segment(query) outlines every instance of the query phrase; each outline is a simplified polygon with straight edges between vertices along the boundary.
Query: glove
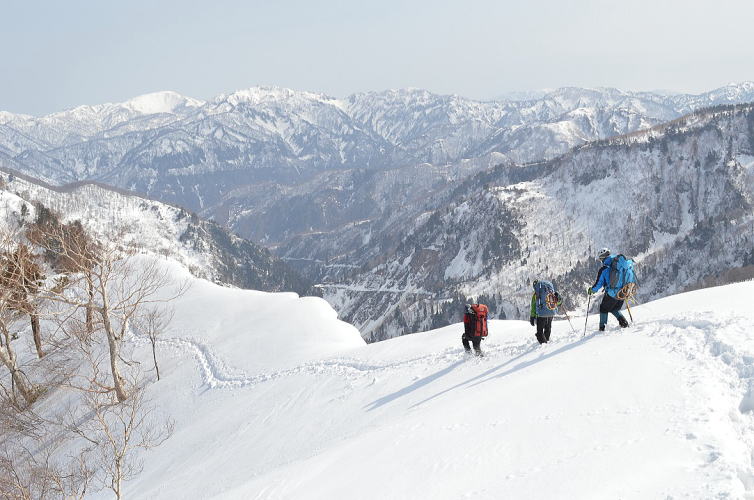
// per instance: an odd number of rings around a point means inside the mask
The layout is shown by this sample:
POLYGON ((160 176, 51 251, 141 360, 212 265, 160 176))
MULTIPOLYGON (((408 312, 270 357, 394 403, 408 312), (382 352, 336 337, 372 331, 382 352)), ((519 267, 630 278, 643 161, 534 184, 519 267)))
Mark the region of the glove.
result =
POLYGON ((591 295, 595 293, 592 288, 593 287, 588 287, 587 291, 588 295, 591 295))
POLYGON ((531 326, 534 326, 535 322, 535 318, 534 316, 530 316, 530 322, 531 326))

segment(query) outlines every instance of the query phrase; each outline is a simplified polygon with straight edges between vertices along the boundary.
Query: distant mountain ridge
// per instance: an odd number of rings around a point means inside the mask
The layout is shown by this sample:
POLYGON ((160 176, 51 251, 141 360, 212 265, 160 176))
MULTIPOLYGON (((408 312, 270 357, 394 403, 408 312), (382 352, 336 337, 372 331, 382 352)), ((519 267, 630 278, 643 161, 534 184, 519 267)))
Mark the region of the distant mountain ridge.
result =
MULTIPOLYGON (((754 100, 754 83, 744 82, 697 95, 684 94, 668 95, 603 88, 593 89, 563 88, 550 91, 535 99, 508 101, 477 101, 454 95, 437 95, 421 89, 405 89, 362 93, 339 99, 320 94, 275 87, 256 87, 220 95, 206 102, 168 91, 143 95, 121 103, 82 106, 40 117, 0 112, 0 146, 15 155, 37 151, 60 161, 60 176, 88 177, 106 175, 107 159, 96 153, 91 158, 101 160, 99 165, 91 166, 87 173, 64 170, 70 160, 60 149, 73 148, 70 153, 81 150, 81 142, 95 149, 103 142, 134 133, 143 134, 155 129, 168 129, 155 134, 173 146, 183 139, 169 135, 178 128, 194 140, 225 139, 218 144, 230 147, 231 138, 270 141, 272 149, 248 156, 250 168, 266 167, 264 153, 277 150, 283 160, 301 160, 297 166, 362 167, 397 166, 420 163, 443 164, 493 151, 509 154, 516 161, 541 160, 543 152, 565 152, 558 144, 567 142, 566 149, 582 142, 633 131, 678 117, 700 107, 754 100), (522 140, 521 127, 531 133, 537 131, 551 143, 536 150, 522 140), (346 154, 355 142, 368 143, 376 150, 372 164, 360 154, 346 154), (327 139, 342 147, 330 150, 327 139)), ((231 159, 220 156, 214 159, 219 166, 231 159)), ((198 157, 195 166, 208 163, 209 158, 198 157)), ((152 137, 148 135, 135 145, 141 146, 152 137)))

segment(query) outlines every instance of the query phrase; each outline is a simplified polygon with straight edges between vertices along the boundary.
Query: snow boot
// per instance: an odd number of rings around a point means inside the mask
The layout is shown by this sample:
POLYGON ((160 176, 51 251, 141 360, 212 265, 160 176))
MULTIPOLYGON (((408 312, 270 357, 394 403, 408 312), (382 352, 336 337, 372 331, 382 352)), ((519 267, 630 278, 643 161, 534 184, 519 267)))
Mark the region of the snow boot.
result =
POLYGON ((605 331, 605 327, 606 325, 604 324, 600 324, 599 327, 599 331, 601 332, 605 331))
POLYGON ((620 319, 619 317, 619 324, 621 328, 625 328, 629 326, 629 324, 627 320, 625 318, 621 317, 620 319))

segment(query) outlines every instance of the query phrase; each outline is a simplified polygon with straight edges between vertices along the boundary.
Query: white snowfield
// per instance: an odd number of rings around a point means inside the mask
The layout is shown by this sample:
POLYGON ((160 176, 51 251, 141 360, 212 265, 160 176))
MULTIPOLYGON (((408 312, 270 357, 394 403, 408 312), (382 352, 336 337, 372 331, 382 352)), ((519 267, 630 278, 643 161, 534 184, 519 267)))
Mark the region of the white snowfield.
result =
POLYGON ((461 324, 369 345, 321 299, 227 289, 197 279, 189 292, 176 303, 176 322, 160 345, 162 380, 151 385, 150 397, 176 420, 175 434, 159 448, 144 453, 144 473, 127 485, 126 498, 193 499, 557 499, 754 498, 754 333, 753 282, 749 282, 673 296, 632 309, 635 325, 619 331, 613 317, 606 333, 596 333, 598 317, 590 315, 588 333, 583 339, 584 317, 573 317, 574 334, 566 321, 555 321, 550 345, 539 346, 527 321, 491 321, 489 338, 483 342, 484 358, 465 356, 460 343, 461 324))

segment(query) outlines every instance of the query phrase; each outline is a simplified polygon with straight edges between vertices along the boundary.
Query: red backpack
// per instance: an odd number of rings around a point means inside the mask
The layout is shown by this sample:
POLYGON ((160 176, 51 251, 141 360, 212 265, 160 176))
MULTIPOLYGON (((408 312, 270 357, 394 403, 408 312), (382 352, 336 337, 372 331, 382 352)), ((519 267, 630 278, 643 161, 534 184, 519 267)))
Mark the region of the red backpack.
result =
POLYGON ((488 309, 486 305, 482 304, 472 304, 466 306, 466 311, 464 314, 464 330, 467 337, 486 337, 488 334, 487 321, 488 309))

